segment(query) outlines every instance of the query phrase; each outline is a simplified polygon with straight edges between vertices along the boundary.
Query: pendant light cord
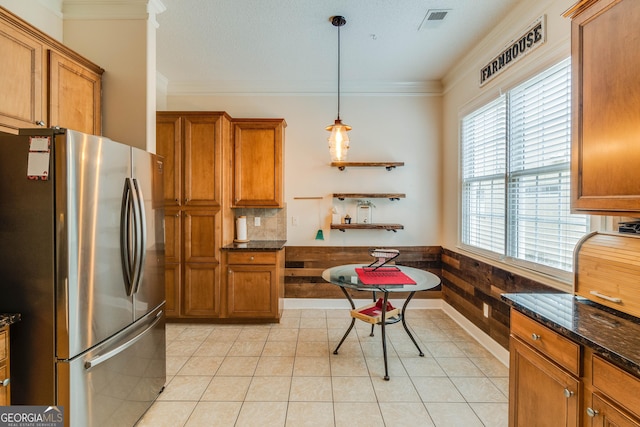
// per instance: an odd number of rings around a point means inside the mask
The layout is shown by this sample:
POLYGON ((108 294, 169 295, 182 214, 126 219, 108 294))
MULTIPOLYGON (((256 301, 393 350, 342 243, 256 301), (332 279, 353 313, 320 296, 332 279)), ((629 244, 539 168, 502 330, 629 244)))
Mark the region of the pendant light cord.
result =
POLYGON ((340 74, 341 53, 340 26, 338 26, 338 59, 337 64, 338 62, 338 86, 337 107, 337 119, 340 120, 340 81, 341 83, 340 74))

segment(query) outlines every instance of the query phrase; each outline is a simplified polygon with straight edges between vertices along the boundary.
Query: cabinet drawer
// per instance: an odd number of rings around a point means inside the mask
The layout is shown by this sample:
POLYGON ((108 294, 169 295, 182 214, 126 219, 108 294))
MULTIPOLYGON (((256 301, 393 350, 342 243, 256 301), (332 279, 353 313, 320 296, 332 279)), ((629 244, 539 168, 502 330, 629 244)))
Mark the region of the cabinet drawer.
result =
POLYGON ((580 376, 580 346, 550 329, 531 319, 517 311, 511 310, 511 333, 519 338, 576 376, 580 376))
POLYGON ((0 333, 0 362, 4 361, 8 356, 8 341, 7 334, 6 330, 1 330, 0 333))
POLYGON ((618 404, 625 408, 636 416, 640 418, 640 380, 597 356, 593 356, 592 361, 592 380, 593 386, 597 388, 618 404))
POLYGON ((250 252, 241 251, 243 252, 229 252, 227 260, 229 264, 276 264, 276 253, 268 251, 250 252))

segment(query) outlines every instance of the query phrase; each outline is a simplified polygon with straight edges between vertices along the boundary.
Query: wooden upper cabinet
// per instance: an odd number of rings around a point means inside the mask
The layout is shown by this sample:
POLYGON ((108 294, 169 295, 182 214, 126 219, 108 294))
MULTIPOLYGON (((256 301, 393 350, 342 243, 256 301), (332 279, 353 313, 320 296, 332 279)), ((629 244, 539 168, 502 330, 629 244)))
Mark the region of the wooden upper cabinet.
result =
POLYGON ((184 204, 188 206, 220 206, 221 202, 222 158, 223 120, 226 120, 223 115, 204 115, 202 116, 188 116, 184 118, 184 204))
POLYGON ((104 70, 98 66, 0 6, 0 51, 3 59, 0 74, 0 130, 15 133, 21 128, 32 128, 38 126, 57 126, 97 135, 101 135, 101 77, 104 70))
POLYGON ((92 70, 71 59, 53 51, 49 51, 49 125, 71 129, 90 134, 101 135, 101 72, 92 70))
POLYGON ((156 151, 165 158, 164 189, 166 207, 213 207, 221 205, 222 177, 222 149, 224 132, 228 132, 228 117, 223 113, 202 113, 158 112, 156 123, 156 151))
POLYGON ((287 123, 282 119, 233 119, 234 160, 234 178, 232 207, 241 208, 255 207, 260 208, 280 208, 284 206, 283 185, 283 172, 284 129, 287 123))
POLYGON ((637 73, 640 68, 640 34, 636 27, 640 19, 640 3, 636 0, 600 0, 583 2, 571 10, 572 16, 573 139, 572 150, 572 210, 577 213, 626 214, 637 216, 640 208, 640 80, 637 73))
POLYGON ((26 127, 34 127, 37 122, 47 120, 43 111, 43 94, 44 90, 43 67, 43 43, 18 29, 6 20, 0 8, 0 51, 4 60, 0 68, 0 93, 0 129, 15 133, 18 129, 26 127))
POLYGON ((180 206, 182 198, 182 190, 181 186, 182 180, 182 121, 181 116, 171 114, 157 113, 156 124, 156 153, 164 157, 164 195, 165 207, 180 206))

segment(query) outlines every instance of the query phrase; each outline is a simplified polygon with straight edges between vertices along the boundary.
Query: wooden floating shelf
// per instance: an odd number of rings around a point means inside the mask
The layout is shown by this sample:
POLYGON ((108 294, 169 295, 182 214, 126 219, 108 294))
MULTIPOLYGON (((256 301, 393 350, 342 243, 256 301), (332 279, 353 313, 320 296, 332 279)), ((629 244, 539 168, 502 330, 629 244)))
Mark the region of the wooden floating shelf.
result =
POLYGON ((332 197, 342 200, 348 198, 352 199, 353 198, 359 199, 368 198, 387 198, 392 201, 407 197, 404 193, 334 193, 332 197))
POLYGON ((342 171, 347 167, 385 167, 389 171, 397 167, 404 166, 404 162, 332 162, 331 165, 333 167, 338 167, 342 171))
POLYGON ((404 229, 404 226, 400 224, 370 224, 331 224, 330 229, 337 229, 343 232, 347 230, 364 229, 375 229, 391 231, 395 232, 400 229, 404 229))

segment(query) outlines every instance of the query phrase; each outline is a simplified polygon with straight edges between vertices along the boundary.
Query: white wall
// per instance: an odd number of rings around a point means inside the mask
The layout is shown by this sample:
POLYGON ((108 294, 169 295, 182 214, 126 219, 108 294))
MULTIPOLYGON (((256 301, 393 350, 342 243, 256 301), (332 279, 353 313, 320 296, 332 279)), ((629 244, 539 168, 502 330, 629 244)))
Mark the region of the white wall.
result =
POLYGON ((323 128, 333 123, 336 113, 336 95, 196 95, 168 96, 167 110, 194 110, 225 111, 235 118, 252 117, 283 118, 287 121, 285 148, 285 192, 288 220, 287 245, 315 246, 362 246, 440 245, 440 178, 441 96, 417 95, 360 95, 343 93, 341 97, 341 119, 353 127, 348 161, 403 161, 406 165, 387 172, 384 168, 348 168, 342 172, 332 167, 327 145, 328 132, 323 128), (341 202, 330 196, 336 192, 359 193, 406 193, 406 198, 392 202, 387 199, 370 199, 377 206, 373 211, 373 222, 404 224, 405 229, 395 232, 380 230, 349 230, 345 232, 329 229, 331 207, 337 206, 341 215, 348 213, 355 218, 355 202, 341 202), (323 229, 324 240, 314 240, 319 227, 323 229), (296 200, 295 197, 321 197, 321 200, 296 200), (292 226, 292 217, 297 217, 298 225, 292 226))
MULTIPOLYGON (((570 19, 562 17, 562 13, 574 4, 576 0, 546 0, 524 2, 516 8, 486 37, 479 42, 475 49, 459 62, 443 81, 445 92, 443 99, 443 170, 442 180, 443 188, 442 213, 442 245, 455 250, 458 243, 458 225, 460 181, 459 176, 459 123, 461 116, 497 97, 501 92, 510 88, 565 58, 570 57, 570 19), (515 38, 521 35, 534 20, 543 14, 546 15, 547 34, 546 43, 535 50, 504 71, 483 87, 479 88, 479 70, 506 47, 515 38)), ((542 279, 549 284, 556 285, 555 283, 542 279)))
POLYGON ((51 37, 61 42, 63 37, 62 6, 62 0, 0 0, 0 5, 39 29, 51 37))

